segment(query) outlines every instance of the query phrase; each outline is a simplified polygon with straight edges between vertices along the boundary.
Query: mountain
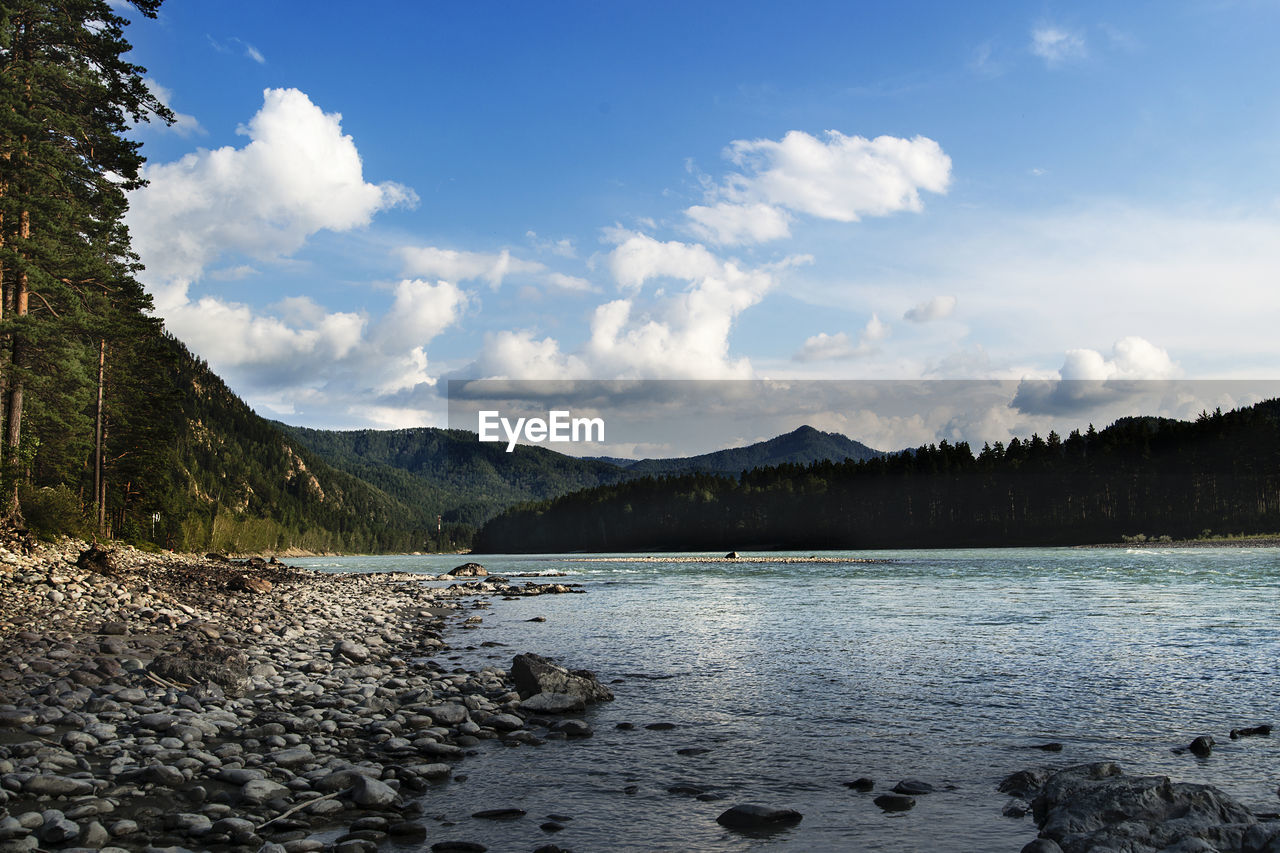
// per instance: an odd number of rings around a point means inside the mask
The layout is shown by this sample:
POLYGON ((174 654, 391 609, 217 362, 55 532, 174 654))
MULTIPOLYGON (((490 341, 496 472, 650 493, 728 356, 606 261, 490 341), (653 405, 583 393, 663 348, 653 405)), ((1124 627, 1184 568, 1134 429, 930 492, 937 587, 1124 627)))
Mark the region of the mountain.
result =
POLYGON ((586 488, 616 483, 628 478, 628 473, 613 463, 564 455, 541 447, 519 445, 509 454, 501 443, 480 443, 473 432, 432 428, 380 430, 328 431, 279 424, 275 425, 336 468, 368 482, 401 501, 421 508, 433 518, 438 514, 446 521, 477 526, 506 507, 525 502, 547 499, 586 488))
POLYGON ((1124 418, 1101 431, 1072 432, 1065 440, 1055 433, 986 446, 976 455, 967 443, 939 443, 861 461, 820 462, 756 468, 733 475, 698 473, 644 477, 510 510, 488 522, 475 537, 476 552, 548 552, 583 551, 977 547, 1058 545, 1194 537, 1215 533, 1270 533, 1280 529, 1280 399, 1227 413, 1203 413, 1194 423, 1152 417, 1124 418))
POLYGON ((806 424, 789 433, 755 444, 690 457, 640 460, 629 464, 618 460, 634 476, 656 476, 695 473, 713 473, 738 474, 745 470, 787 464, 807 465, 819 461, 842 462, 846 460, 863 461, 883 456, 883 453, 838 433, 820 431, 806 424))
POLYGON ((880 453, 838 434, 822 432, 807 426, 765 442, 691 457, 663 459, 578 458, 535 446, 519 445, 509 454, 501 443, 480 443, 473 432, 432 428, 338 431, 309 429, 278 423, 274 425, 336 468, 371 484, 400 501, 446 521, 478 526, 512 505, 557 497, 584 489, 614 484, 639 477, 691 473, 738 473, 758 467, 879 457, 880 453))

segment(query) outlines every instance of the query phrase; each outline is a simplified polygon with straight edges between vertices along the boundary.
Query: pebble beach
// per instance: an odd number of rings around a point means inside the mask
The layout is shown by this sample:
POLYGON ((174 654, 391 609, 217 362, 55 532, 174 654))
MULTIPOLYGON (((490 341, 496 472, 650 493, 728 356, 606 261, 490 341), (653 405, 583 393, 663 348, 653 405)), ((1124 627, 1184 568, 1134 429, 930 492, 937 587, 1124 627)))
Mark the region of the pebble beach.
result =
POLYGON ((53 544, 14 540, 0 547, 0 852, 43 850, 373 851, 390 842, 437 851, 485 849, 449 832, 452 820, 478 811, 462 797, 453 799, 458 813, 423 815, 420 793, 461 780, 469 747, 493 738, 515 747, 590 735, 589 726, 571 713, 611 695, 598 683, 527 654, 523 670, 513 665, 466 670, 448 661, 449 639, 481 621, 490 598, 579 592, 571 586, 483 577, 429 587, 421 575, 321 573, 294 569, 273 560, 145 553, 122 546, 108 552, 74 540, 53 544))

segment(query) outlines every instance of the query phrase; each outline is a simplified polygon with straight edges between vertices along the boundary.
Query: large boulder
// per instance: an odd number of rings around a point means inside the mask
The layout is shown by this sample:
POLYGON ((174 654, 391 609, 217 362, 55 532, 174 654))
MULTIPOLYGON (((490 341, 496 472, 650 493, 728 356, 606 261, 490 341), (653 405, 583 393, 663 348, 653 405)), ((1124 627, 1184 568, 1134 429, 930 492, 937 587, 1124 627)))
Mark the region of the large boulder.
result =
POLYGON ((521 697, 527 699, 540 693, 563 694, 580 698, 585 702, 608 701, 614 698, 612 692, 598 681, 594 674, 586 670, 569 670, 532 653, 515 655, 512 666, 512 678, 521 697))
POLYGON ((1033 801, 1033 813, 1042 838, 1054 841, 1067 853, 1088 853, 1101 850, 1160 851, 1176 846, 1180 849, 1211 849, 1224 853, 1243 853, 1263 850, 1280 828, 1262 823, 1246 808, 1212 786, 1172 782, 1165 776, 1128 776, 1114 763, 1105 762, 1068 768, 1050 776, 1033 801))
POLYGON ((473 577, 488 576, 488 571, 481 565, 474 562, 468 562, 449 571, 448 574, 455 577, 473 577))

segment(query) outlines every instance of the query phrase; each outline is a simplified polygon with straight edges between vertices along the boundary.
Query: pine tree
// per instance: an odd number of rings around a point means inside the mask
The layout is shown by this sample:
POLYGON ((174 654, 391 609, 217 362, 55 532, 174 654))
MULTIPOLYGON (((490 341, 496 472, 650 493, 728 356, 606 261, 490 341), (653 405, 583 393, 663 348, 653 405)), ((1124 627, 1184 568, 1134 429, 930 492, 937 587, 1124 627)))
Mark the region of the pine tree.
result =
MULTIPOLYGON (((24 437, 24 418, 29 402, 39 407, 33 417, 46 425, 62 423, 66 437, 85 436, 87 424, 82 423, 86 391, 98 384, 84 366, 106 350, 106 328, 138 307, 102 314, 102 294, 138 290, 132 276, 138 267, 123 223, 127 192, 142 185, 140 143, 124 137, 131 124, 155 117, 172 122, 172 115, 145 86, 143 68, 124 59, 130 47, 123 34, 128 23, 104 0, 0 0, 0 285, 4 293, 0 305, 0 377, 4 392, 0 405, 0 428, 11 498, 10 515, 18 515, 17 483, 30 473, 35 448, 24 437)), ((145 17, 155 17, 161 0, 132 0, 133 7, 145 17)))

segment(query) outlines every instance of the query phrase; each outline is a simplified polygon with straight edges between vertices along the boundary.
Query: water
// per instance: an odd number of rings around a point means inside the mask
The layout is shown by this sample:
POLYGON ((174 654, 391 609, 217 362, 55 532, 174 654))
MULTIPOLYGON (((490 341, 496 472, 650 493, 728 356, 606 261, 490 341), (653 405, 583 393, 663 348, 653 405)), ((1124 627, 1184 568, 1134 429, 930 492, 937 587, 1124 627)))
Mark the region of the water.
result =
MULTIPOLYGON (((575 557, 489 556, 481 560, 494 573, 564 570, 589 593, 495 602, 480 629, 453 638, 463 665, 509 664, 514 652, 535 651, 609 680, 618 698, 587 713, 596 734, 590 740, 512 748, 488 741, 457 771, 469 777, 427 793, 425 812, 457 823, 433 827, 428 840, 463 839, 485 842, 493 850, 530 850, 549 841, 577 851, 893 850, 1016 851, 1037 834, 1031 820, 1002 817, 1008 798, 995 790, 1001 777, 1027 767, 1113 759, 1128 771, 1216 785, 1257 811, 1278 811, 1280 737, 1228 740, 1230 728, 1280 722, 1276 688, 1280 657, 1280 549, 1250 548, 1140 550, 1066 548, 826 553, 822 556, 877 557, 888 563, 655 563, 615 554, 606 562, 577 562, 575 557), (799 826, 759 839, 722 830, 714 818, 735 801, 794 807, 805 815, 799 826), (908 813, 886 815, 871 803, 874 796, 906 777, 939 787, 908 813), (529 817, 500 825, 468 817, 479 808, 524 807, 529 817), (1201 734, 1213 734, 1220 744, 1207 760, 1171 752, 1201 734), (709 803, 666 791, 686 782, 726 796, 709 803), (549 812, 574 817, 553 839, 537 827, 549 812), (877 780, 874 793, 854 793, 840 783, 863 775, 877 780), (1047 740, 1064 743, 1064 752, 1049 755, 1030 748, 1047 740), (653 722, 673 722, 674 731, 645 730, 653 722), (675 754, 688 746, 710 750, 696 757, 675 754), (623 720, 637 724, 634 732, 614 729, 623 720)), ((461 561, 455 557, 380 557, 302 560, 314 568, 441 572, 461 561)))

